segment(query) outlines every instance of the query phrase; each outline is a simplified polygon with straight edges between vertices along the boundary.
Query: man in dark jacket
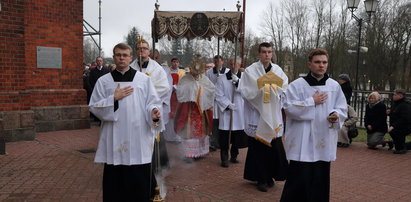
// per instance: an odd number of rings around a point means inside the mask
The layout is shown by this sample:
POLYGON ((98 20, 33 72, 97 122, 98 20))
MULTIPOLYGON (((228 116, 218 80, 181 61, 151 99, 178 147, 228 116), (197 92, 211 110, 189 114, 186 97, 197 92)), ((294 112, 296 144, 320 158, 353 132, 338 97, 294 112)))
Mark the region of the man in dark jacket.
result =
POLYGON ((90 71, 89 76, 89 80, 91 87, 92 91, 93 90, 96 83, 99 78, 105 74, 111 72, 108 69, 103 66, 103 58, 100 56, 96 58, 96 62, 97 66, 90 71))
POLYGON ((395 148, 394 154, 404 154, 408 151, 405 146, 405 137, 411 133, 411 105, 410 101, 406 99, 405 94, 406 96, 406 91, 403 89, 395 89, 393 97, 393 105, 391 109, 389 114, 390 118, 390 122, 389 126, 388 131, 392 138, 394 142, 395 148))
MULTIPOLYGON (((96 84, 98 79, 102 76, 110 72, 110 70, 109 70, 103 66, 103 58, 100 56, 99 55, 96 59, 96 67, 90 70, 88 79, 90 84, 91 93, 93 92, 95 84, 96 84)), ((100 123, 100 120, 92 114, 91 114, 94 120, 100 123)))
POLYGON ((338 80, 337 80, 340 85, 343 92, 345 96, 347 104, 350 105, 350 101, 352 96, 352 88, 350 82, 350 78, 348 74, 341 74, 338 76, 338 80))

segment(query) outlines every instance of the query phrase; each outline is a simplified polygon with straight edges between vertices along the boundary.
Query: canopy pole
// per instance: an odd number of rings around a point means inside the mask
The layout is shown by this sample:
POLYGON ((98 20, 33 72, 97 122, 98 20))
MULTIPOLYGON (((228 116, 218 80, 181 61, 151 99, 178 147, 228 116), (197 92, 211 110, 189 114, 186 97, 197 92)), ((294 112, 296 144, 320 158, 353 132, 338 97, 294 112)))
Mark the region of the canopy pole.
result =
POLYGON ((242 42, 241 47, 241 67, 244 68, 245 68, 244 53, 245 34, 245 24, 246 4, 246 0, 243 0, 243 8, 242 25, 242 31, 241 29, 242 34, 241 39, 242 39, 241 44, 242 42))

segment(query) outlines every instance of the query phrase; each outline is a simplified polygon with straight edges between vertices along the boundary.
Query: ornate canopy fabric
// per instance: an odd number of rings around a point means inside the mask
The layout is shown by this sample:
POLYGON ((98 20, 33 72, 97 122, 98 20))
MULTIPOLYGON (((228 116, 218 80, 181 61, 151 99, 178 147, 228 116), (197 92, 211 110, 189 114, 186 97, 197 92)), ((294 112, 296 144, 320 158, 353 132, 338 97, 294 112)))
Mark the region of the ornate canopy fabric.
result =
POLYGON ((155 13, 152 25, 152 31, 153 37, 156 42, 161 38, 167 35, 169 39, 174 38, 186 38, 189 40, 197 37, 210 39, 213 36, 223 38, 227 40, 234 41, 235 38, 242 29, 242 12, 225 12, 227 11, 219 12, 209 11, 205 12, 197 11, 193 12, 177 11, 155 11, 155 13))

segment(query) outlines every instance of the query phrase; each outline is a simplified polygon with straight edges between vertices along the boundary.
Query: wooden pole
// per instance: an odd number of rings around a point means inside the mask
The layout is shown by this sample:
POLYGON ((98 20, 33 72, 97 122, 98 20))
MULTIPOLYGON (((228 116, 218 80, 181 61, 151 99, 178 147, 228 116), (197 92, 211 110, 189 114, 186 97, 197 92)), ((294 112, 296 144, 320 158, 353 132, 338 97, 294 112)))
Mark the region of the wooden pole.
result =
POLYGON ((243 0, 243 11, 242 22, 242 26, 241 33, 242 31, 241 40, 242 38, 241 43, 241 67, 244 68, 245 68, 244 53, 245 34, 245 24, 246 8, 246 0, 243 0))

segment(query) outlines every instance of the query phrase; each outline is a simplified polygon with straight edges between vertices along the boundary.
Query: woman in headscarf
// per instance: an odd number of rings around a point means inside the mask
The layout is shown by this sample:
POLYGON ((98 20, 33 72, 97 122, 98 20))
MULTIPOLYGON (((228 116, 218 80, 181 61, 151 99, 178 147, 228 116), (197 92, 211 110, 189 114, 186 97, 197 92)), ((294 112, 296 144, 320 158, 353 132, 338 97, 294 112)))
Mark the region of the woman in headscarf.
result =
POLYGON ((368 97, 368 103, 366 107, 366 110, 364 118, 365 125, 367 132, 367 144, 369 149, 377 149, 376 146, 381 144, 384 148, 387 142, 389 145, 389 149, 392 149, 393 145, 391 141, 389 142, 384 140, 384 136, 387 131, 387 122, 386 105, 382 101, 381 95, 377 92, 372 92, 368 97))

